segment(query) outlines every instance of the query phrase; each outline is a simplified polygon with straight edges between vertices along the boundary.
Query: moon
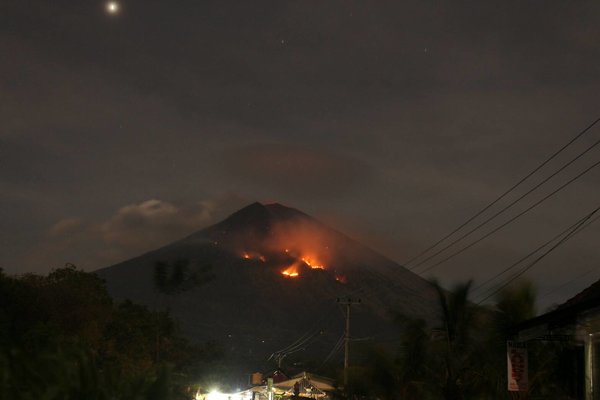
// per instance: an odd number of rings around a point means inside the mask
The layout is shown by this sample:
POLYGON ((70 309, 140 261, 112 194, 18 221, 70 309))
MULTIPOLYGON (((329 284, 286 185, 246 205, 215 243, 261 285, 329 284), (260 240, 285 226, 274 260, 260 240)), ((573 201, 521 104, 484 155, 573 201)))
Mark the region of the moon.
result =
POLYGON ((114 15, 118 14, 120 10, 120 6, 118 2, 114 1, 110 1, 106 3, 106 10, 109 14, 114 15))

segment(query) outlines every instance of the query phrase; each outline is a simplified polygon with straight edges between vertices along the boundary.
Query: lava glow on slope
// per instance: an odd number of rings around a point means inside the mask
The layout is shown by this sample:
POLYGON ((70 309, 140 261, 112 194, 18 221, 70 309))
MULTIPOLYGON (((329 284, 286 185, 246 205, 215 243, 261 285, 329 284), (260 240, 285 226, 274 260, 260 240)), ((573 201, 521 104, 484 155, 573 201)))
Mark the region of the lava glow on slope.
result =
POLYGON ((294 263, 294 264, 285 269, 280 273, 286 277, 294 278, 299 277, 298 267, 297 263, 294 263))
MULTIPOLYGON (((279 273, 286 278, 298 278, 302 276, 303 271, 306 272, 310 269, 317 270, 328 270, 321 258, 314 256, 315 252, 290 250, 288 247, 282 250, 266 251, 267 256, 257 251, 244 251, 240 253, 240 258, 247 260, 257 260, 263 263, 278 265, 279 273)), ((347 284, 347 277, 333 270, 335 280, 342 284, 347 284)))
POLYGON ((312 269, 325 269, 325 267, 320 263, 313 258, 311 257, 302 257, 301 260, 312 269))
MULTIPOLYGON (((279 271, 283 276, 288 277, 295 278, 300 276, 300 272, 303 267, 306 268, 324 270, 326 269, 324 263, 320 262, 318 258, 312 255, 306 255, 306 253, 298 251, 292 251, 288 249, 283 249, 285 250, 275 253, 269 253, 269 259, 286 259, 289 261, 284 263, 288 265, 279 271)), ((253 260, 260 261, 264 263, 267 262, 267 257, 256 251, 242 251, 239 256, 245 260, 253 260)))
MULTIPOLYGON (((300 277, 300 266, 304 265, 312 269, 316 269, 325 270, 325 266, 321 263, 314 257, 306 256, 301 256, 296 258, 295 256, 296 260, 293 264, 281 271, 281 274, 287 277, 300 277)), ((284 252, 288 255, 292 254, 287 248, 284 252)))
MULTIPOLYGON (((251 242, 244 239, 244 248, 238 248, 240 257, 246 260, 257 260, 263 262, 268 267, 274 267, 274 272, 282 275, 287 278, 297 278, 307 274, 311 270, 327 270, 331 265, 333 255, 328 244, 329 240, 328 234, 310 222, 294 222, 275 223, 269 230, 269 234, 258 241, 253 238, 251 242)), ((335 271, 331 270, 333 279, 335 271)))
POLYGON ((266 257, 261 254, 257 252, 251 251, 244 251, 241 255, 242 258, 248 260, 258 260, 262 262, 266 262, 266 257))

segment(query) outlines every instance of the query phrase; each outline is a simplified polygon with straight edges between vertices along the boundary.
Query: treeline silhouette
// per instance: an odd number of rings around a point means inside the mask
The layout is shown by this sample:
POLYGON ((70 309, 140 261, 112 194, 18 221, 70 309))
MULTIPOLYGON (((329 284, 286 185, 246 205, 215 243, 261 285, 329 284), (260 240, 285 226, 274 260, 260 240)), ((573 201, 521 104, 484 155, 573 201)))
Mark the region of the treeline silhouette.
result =
POLYGON ((520 282, 499 291, 494 304, 483 306, 470 302, 471 282, 458 285, 448 292, 434 282, 438 295, 439 325, 430 327, 424 321, 398 316, 399 330, 397 351, 393 352, 384 346, 357 343, 356 348, 362 352, 363 363, 351 369, 347 394, 354 399, 451 400, 541 399, 548 400, 583 399, 583 350, 574 340, 556 341, 531 340, 527 343, 529 359, 529 390, 525 392, 507 392, 507 340, 514 339, 515 325, 535 316, 535 290, 529 282, 520 282))
POLYGON ((220 358, 221 353, 217 345, 209 342, 203 346, 194 346, 180 334, 177 325, 164 309, 151 310, 144 306, 127 301, 117 303, 110 297, 102 280, 93 273, 88 273, 70 265, 53 271, 46 276, 31 274, 9 276, 0 271, 0 399, 22 400, 29 399, 93 400, 124 399, 149 400, 190 399, 197 388, 199 374, 220 358), (160 345, 160 363, 156 357, 156 347, 160 345))
MULTIPOLYGON (((203 376, 223 375, 219 369, 222 353, 215 342, 196 347, 183 337, 165 306, 152 310, 129 301, 116 302, 110 297, 102 280, 94 274, 85 272, 71 265, 53 271, 46 276, 31 274, 12 276, 0 272, 0 400, 164 400, 193 399, 203 376)), ((515 284, 499 292, 493 305, 482 306, 469 301, 471 286, 470 281, 447 292, 435 283, 439 302, 439 326, 429 326, 423 321, 399 316, 398 341, 392 345, 371 344, 367 341, 353 343, 353 352, 362 353, 361 361, 350 368, 349 385, 335 396, 354 399, 453 400, 482 399, 580 399, 583 392, 583 351, 575 342, 532 341, 528 343, 529 359, 529 392, 517 394, 507 392, 506 341, 512 338, 516 324, 535 316, 535 291, 530 283, 515 284)), ((155 266, 155 283, 161 294, 172 295, 182 282, 204 282, 211 278, 208 272, 197 278, 188 273, 187 263, 155 266)), ((330 372, 334 375, 342 371, 334 367, 330 372)))

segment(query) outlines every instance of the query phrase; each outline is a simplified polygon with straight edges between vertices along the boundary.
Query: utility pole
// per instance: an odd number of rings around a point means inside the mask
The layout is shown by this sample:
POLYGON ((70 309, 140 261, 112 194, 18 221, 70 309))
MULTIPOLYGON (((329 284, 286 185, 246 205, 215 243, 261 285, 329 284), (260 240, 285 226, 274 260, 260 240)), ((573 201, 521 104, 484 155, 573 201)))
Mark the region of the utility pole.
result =
POLYGON ((341 304, 346 306, 346 313, 345 336, 345 342, 344 365, 344 386, 346 389, 348 382, 349 353, 350 331, 350 311, 352 305, 361 303, 361 298, 355 299, 348 297, 346 298, 338 298, 337 303, 341 304))
POLYGON ((284 358, 289 354, 285 353, 283 354, 279 354, 277 357, 278 368, 281 369, 282 362, 284 358))
POLYGON ((591 400, 595 397, 596 387, 596 382, 594 382, 594 370, 595 368, 594 363, 593 338, 593 334, 585 332, 584 347, 584 358, 585 366, 584 370, 585 384, 585 400, 591 400))

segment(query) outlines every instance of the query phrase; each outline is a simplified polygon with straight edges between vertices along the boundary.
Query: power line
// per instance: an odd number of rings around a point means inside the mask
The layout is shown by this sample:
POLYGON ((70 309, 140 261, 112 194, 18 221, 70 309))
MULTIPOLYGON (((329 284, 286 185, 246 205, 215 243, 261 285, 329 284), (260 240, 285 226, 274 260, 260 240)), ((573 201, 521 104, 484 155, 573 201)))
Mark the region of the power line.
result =
MULTIPOLYGON (((574 137, 527 175, 497 198, 450 233, 428 248, 418 255, 409 260, 405 265, 419 258, 440 244, 482 214, 524 182, 547 164, 587 132, 599 122, 600 118, 598 118, 574 137)), ((474 229, 451 244, 411 268, 407 268, 409 272, 440 253, 472 233, 508 209, 558 174, 567 168, 594 148, 600 144, 600 139, 580 153, 541 182, 490 218, 485 221, 474 229)), ((422 274, 459 254, 483 240, 512 222, 554 195, 598 165, 598 163, 596 163, 539 201, 527 209, 464 248, 424 270, 420 273, 422 274)), ((354 295, 359 293, 364 297, 368 298, 380 291, 381 289, 374 288, 368 289, 360 288, 352 292, 354 295)), ((400 272, 395 269, 391 271, 397 275, 400 272)), ((403 285, 391 285, 395 288, 403 285)), ((423 297, 420 294, 415 292, 416 296, 423 297)))
POLYGON ((523 211, 519 213, 481 237, 472 242, 465 247, 455 252, 443 259, 428 267, 419 273, 422 274, 442 264, 460 254, 495 233, 523 215, 527 213, 568 186, 575 181, 586 174, 594 168, 600 165, 600 161, 598 161, 592 165, 544 197, 523 211))
POLYGON ((309 331, 305 334, 301 340, 300 339, 295 342, 287 347, 281 350, 275 352, 274 354, 289 354, 295 352, 295 351, 304 347, 316 336, 321 332, 320 323, 326 318, 323 318, 315 327, 315 328, 309 331))
MULTIPOLYGON (((401 287, 416 297, 427 299, 420 293, 411 288, 407 287, 402 284, 394 284, 387 278, 381 274, 373 273, 374 277, 378 278, 380 282, 377 287, 369 288, 360 287, 351 292, 351 295, 359 295, 367 299, 377 294, 382 292, 384 284, 387 285, 390 290, 401 287)), ((479 285, 473 289, 476 291, 505 273, 517 266, 554 241, 563 236, 583 221, 588 220, 587 215, 577 221, 555 236, 510 266, 486 281, 479 285)), ((587 222, 580 230, 584 229, 598 219, 600 219, 600 215, 593 220, 587 222)), ((598 211, 600 207, 594 211, 594 212, 598 211)), ((581 175, 587 171, 583 171, 581 175)))
POLYGON ((582 274, 558 286, 551 289, 543 294, 539 296, 538 300, 544 298, 566 287, 584 277, 588 275, 592 272, 594 271, 594 269, 590 269, 588 270, 582 274))
POLYGON ((497 273, 485 281, 476 286, 473 290, 473 293, 475 293, 490 283, 514 268, 547 246, 553 242, 566 234, 576 226, 583 220, 588 216, 581 218, 571 225, 526 255, 503 270, 497 273))
POLYGON ((534 169, 494 200, 472 216, 456 228, 433 244, 428 247, 418 254, 404 263, 405 267, 411 263, 429 252, 450 237, 467 225, 475 219, 493 206, 541 169, 547 164, 588 131, 600 121, 600 118, 598 118, 569 141, 534 169))
POLYGON ((335 309, 332 307, 328 312, 324 312, 320 319, 316 323, 316 324, 299 337, 299 338, 289 345, 272 353, 268 359, 277 358, 275 359, 281 358, 300 350, 308 345, 313 338, 320 334, 321 330, 321 324, 330 317, 332 313, 335 309))
POLYGON ((326 357, 319 367, 316 369, 320 370, 330 359, 336 353, 340 350, 345 338, 345 334, 342 334, 330 352, 326 357))
POLYGON ((516 274, 514 275, 503 284, 487 296, 477 303, 480 304, 487 300, 499 292, 534 266, 540 261, 557 248, 564 243, 583 230, 583 228, 590 225, 584 225, 600 208, 600 207, 589 214, 578 224, 564 237, 558 242, 548 250, 516 274))
MULTIPOLYGON (((387 289, 392 290, 402 287, 403 290, 412 296, 417 297, 423 300, 430 300, 421 294, 422 293, 408 286, 403 283, 398 284, 390 280, 390 277, 378 272, 372 271, 371 270, 371 274, 380 281, 372 287, 367 288, 362 286, 350 292, 347 296, 360 296, 363 298, 369 299, 375 295, 382 292, 385 285, 387 289)), ((398 273, 397 271, 391 270, 392 273, 398 273)))
MULTIPOLYGON (((571 231, 578 226, 581 227, 577 233, 586 228, 600 218, 600 215, 590 221, 588 217, 600 210, 600 206, 591 213, 583 217, 537 248, 510 266, 486 281, 479 285, 473 289, 476 291, 518 265, 556 240, 571 231), (581 222, 585 222, 583 226, 581 226, 581 222)), ((382 280, 379 285, 379 288, 369 288, 371 289, 360 288, 352 292, 353 296, 359 294, 364 298, 369 298, 381 292, 384 283, 389 283, 389 280, 383 280, 385 278, 381 276, 382 280)), ((421 294, 409 288, 403 287, 415 296, 425 299, 421 294)), ((403 286, 402 284, 390 284, 389 289, 397 288, 403 286)))
POLYGON ((572 159, 546 178, 544 179, 532 188, 514 200, 503 208, 457 239, 415 265, 411 269, 415 269, 426 262, 464 239, 500 215, 547 182, 568 167, 595 147, 600 144, 600 140, 598 140, 584 151, 572 159))
POLYGON ((283 354, 298 347, 299 346, 301 346, 307 341, 314 336, 314 332, 315 330, 316 329, 312 328, 306 332, 298 338, 298 339, 288 346, 274 352, 273 352, 269 358, 270 359, 273 357, 277 357, 277 355, 283 354))

